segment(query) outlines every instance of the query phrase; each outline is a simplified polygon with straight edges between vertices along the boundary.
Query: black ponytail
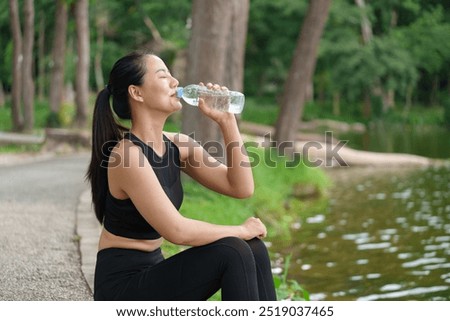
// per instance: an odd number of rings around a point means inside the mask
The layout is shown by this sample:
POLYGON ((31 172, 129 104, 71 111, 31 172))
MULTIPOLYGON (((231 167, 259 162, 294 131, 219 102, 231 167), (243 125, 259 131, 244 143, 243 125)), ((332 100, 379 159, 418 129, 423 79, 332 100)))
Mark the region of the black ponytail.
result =
POLYGON ((109 103, 110 97, 110 93, 106 87, 98 95, 95 103, 92 130, 92 144, 91 161, 88 169, 87 176, 91 184, 92 197, 96 216, 100 223, 103 223, 104 209, 104 202, 108 188, 107 175, 108 160, 112 149, 123 136, 123 132, 127 130, 126 128, 117 123, 115 119, 109 103))
POLYGON ((99 93, 96 100, 94 109, 92 131, 92 146, 91 161, 86 176, 91 184, 92 198, 95 214, 99 222, 103 224, 105 205, 105 201, 108 189, 107 171, 109 158, 111 151, 114 147, 123 137, 124 132, 128 130, 117 122, 115 118, 114 113, 120 118, 125 119, 131 119, 131 112, 128 99, 128 87, 131 85, 141 85, 146 71, 145 57, 149 54, 145 52, 134 52, 118 60, 111 71, 108 85, 99 93), (110 103, 112 97, 112 109, 110 103))

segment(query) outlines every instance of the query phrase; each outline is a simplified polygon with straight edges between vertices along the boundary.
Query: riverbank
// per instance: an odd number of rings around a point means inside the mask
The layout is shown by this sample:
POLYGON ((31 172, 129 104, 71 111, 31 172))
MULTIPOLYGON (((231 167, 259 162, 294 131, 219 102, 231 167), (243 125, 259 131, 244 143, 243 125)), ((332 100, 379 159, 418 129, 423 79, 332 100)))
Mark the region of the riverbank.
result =
MULTIPOLYGON (((446 164, 448 160, 433 159, 426 157, 417 155, 402 153, 395 153, 373 152, 354 149, 347 146, 345 140, 341 141, 332 135, 332 132, 327 132, 323 135, 315 133, 307 133, 299 132, 296 137, 296 142, 294 143, 295 151, 312 165, 322 167, 339 167, 362 166, 389 167, 398 167, 402 166, 423 167, 434 165, 446 164)), ((272 126, 246 122, 240 122, 242 132, 246 134, 246 140, 264 146, 269 138, 274 136, 275 131, 272 126)))

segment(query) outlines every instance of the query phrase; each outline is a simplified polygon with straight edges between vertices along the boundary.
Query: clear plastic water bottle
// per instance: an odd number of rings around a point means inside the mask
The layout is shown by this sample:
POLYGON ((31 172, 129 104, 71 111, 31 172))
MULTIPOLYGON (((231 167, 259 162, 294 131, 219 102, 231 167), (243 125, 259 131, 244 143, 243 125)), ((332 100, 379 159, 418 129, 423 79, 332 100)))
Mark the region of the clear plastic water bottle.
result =
POLYGON ((245 97, 242 93, 234 91, 211 90, 204 86, 196 85, 189 85, 185 87, 177 87, 177 97, 182 99, 190 105, 194 106, 198 106, 198 99, 200 98, 204 99, 207 104, 212 108, 218 110, 232 113, 237 114, 241 113, 243 109, 245 101, 245 97))

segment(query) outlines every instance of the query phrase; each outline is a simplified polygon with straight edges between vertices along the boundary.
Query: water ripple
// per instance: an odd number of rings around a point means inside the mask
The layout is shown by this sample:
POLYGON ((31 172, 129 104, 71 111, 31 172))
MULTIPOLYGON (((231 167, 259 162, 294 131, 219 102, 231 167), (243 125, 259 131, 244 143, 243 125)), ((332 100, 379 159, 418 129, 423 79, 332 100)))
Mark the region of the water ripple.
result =
POLYGON ((392 245, 391 244, 390 242, 383 242, 379 243, 375 243, 359 244, 357 248, 359 249, 357 250, 363 250, 380 249, 388 248, 392 245))
POLYGON ((418 267, 416 266, 422 265, 436 263, 443 263, 447 260, 443 258, 421 258, 414 261, 402 263, 402 267, 407 268, 418 267))
POLYGON ((432 287, 422 287, 406 290, 394 292, 379 294, 374 294, 358 298, 357 301, 370 301, 384 299, 393 299, 398 298, 415 295, 419 295, 429 293, 439 292, 446 291, 450 288, 449 286, 434 286, 432 287))
POLYGON ((388 292, 400 290, 403 287, 399 284, 386 284, 380 288, 380 291, 384 292, 388 292))

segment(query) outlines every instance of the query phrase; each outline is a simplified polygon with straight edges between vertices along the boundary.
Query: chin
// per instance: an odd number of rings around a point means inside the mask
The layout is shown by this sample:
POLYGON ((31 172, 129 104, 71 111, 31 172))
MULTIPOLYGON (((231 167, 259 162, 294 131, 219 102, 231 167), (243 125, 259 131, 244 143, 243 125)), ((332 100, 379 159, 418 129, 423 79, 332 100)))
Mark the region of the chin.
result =
POLYGON ((182 109, 183 107, 183 105, 181 103, 180 101, 180 103, 176 105, 175 110, 176 111, 178 111, 182 109))
POLYGON ((171 109, 170 111, 169 109, 169 114, 172 114, 177 112, 181 110, 182 108, 182 106, 181 105, 177 106, 179 105, 175 106, 174 105, 171 109))

